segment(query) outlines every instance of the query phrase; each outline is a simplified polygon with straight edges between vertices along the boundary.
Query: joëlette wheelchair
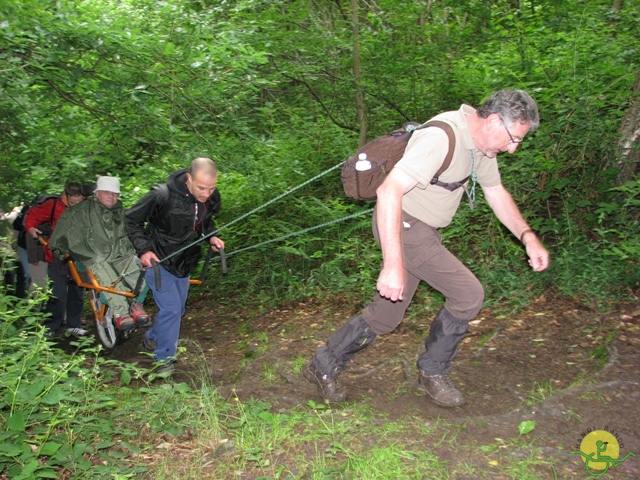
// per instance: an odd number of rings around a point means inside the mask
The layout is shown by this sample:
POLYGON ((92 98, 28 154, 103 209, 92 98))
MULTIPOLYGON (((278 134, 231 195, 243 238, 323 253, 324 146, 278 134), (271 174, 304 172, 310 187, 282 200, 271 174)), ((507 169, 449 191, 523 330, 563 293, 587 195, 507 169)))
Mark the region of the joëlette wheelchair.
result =
MULTIPOLYGON (((71 277, 78 286, 91 291, 91 307, 95 321, 95 327, 97 338, 107 351, 110 351, 130 337, 136 329, 123 331, 116 329, 113 312, 101 294, 103 292, 120 295, 130 298, 136 298, 144 284, 145 269, 140 271, 134 290, 129 291, 118 288, 118 284, 122 281, 122 277, 117 278, 111 285, 107 286, 100 285, 91 270, 78 262, 76 262, 68 254, 65 258, 71 277)), ((199 277, 195 279, 190 279, 190 284, 197 285, 204 283, 213 253, 213 249, 209 248, 199 277)), ((158 262, 154 262, 153 267, 155 274, 155 284, 156 290, 161 290, 159 267, 158 262)), ((227 273, 227 264, 224 249, 219 250, 223 275, 227 273)))

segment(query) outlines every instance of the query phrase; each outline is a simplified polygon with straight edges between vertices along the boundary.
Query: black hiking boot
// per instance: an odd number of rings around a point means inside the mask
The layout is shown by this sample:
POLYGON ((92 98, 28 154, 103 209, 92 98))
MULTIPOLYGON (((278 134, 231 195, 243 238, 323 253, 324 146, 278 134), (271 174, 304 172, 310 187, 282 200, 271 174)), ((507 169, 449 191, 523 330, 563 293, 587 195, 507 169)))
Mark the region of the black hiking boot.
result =
POLYGON ((447 374, 429 376, 421 373, 418 380, 418 389, 430 396, 434 403, 443 407, 457 407, 462 406, 465 402, 464 396, 455 386, 450 378, 447 374))
POLYGON ((306 379, 318 387, 323 397, 330 402, 341 402, 347 399, 347 392, 339 386, 337 379, 331 379, 319 372, 312 361, 303 368, 303 374, 306 379))
POLYGON ((150 339, 145 336, 142 341, 142 348, 147 352, 153 353, 157 349, 157 345, 155 341, 150 339))
POLYGON ((168 377, 174 374, 175 368, 174 362, 159 362, 159 366, 155 369, 155 373, 160 376, 164 377, 168 377))

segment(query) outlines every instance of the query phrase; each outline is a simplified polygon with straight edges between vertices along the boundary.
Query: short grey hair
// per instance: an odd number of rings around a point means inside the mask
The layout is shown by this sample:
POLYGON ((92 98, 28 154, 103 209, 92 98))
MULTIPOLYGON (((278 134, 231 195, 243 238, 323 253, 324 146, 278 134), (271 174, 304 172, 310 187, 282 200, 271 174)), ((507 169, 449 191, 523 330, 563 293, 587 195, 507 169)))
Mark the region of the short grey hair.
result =
POLYGON ((497 91, 488 97, 477 110, 478 115, 482 118, 486 118, 491 114, 495 113, 501 117, 503 121, 510 125, 517 123, 521 123, 529 125, 532 132, 539 127, 539 114, 537 105, 534 99, 526 92, 522 90, 510 89, 497 91))

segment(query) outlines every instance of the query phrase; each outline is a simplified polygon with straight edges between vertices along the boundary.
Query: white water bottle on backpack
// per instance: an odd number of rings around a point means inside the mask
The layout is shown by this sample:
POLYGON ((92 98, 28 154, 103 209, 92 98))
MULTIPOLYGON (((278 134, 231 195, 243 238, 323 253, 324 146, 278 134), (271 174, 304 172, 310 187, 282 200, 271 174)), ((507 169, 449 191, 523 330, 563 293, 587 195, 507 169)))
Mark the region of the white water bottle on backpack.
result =
POLYGON ((355 165, 355 169, 358 171, 364 171, 369 170, 372 168, 369 160, 367 160, 367 154, 365 153, 360 153, 358 157, 358 160, 355 165))

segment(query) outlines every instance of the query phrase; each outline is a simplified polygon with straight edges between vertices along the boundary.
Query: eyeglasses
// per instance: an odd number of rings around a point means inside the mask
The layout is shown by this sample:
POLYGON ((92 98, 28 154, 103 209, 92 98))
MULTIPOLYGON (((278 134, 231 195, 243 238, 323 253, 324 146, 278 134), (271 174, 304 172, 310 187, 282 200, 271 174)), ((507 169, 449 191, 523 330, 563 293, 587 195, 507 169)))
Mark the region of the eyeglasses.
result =
POLYGON ((510 143, 513 143, 518 144, 520 143, 525 139, 521 138, 514 138, 507 127, 502 117, 499 117, 503 126, 508 134, 508 135, 510 139, 510 143))

